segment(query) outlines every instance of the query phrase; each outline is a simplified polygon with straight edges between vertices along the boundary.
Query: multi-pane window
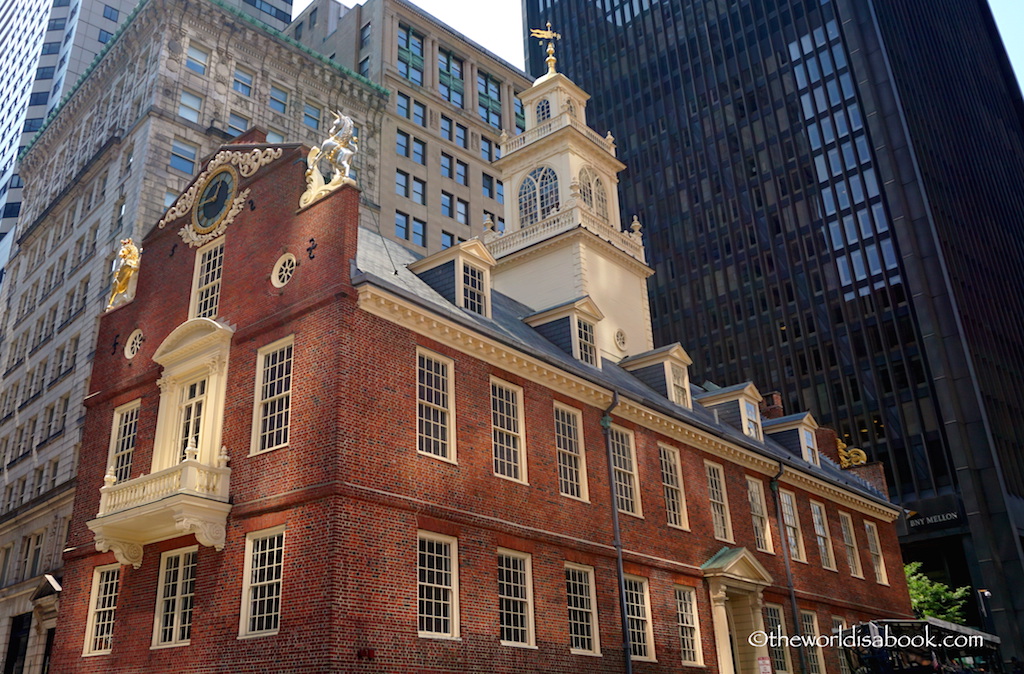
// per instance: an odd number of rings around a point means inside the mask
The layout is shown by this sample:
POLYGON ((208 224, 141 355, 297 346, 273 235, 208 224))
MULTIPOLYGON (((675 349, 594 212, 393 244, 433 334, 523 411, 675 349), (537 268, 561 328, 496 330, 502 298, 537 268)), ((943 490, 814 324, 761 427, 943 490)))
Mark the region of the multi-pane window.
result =
POLYGON ((134 451, 136 443, 140 405, 138 400, 116 409, 114 413, 114 424, 109 465, 113 467, 116 480, 120 482, 130 478, 134 451))
POLYGON ((186 55, 186 67, 191 70, 201 75, 205 75, 209 61, 209 52, 194 45, 190 45, 187 50, 186 55))
POLYGON ((457 199, 456 202, 456 212, 455 217, 458 222, 464 224, 468 224, 468 214, 469 204, 465 200, 457 199))
POLYGON ((224 256, 223 239, 207 247, 200 249, 197 259, 192 304, 192 316, 196 318, 216 318, 219 310, 219 299, 224 256))
POLYGON ((483 196, 490 198, 495 198, 495 179, 490 175, 486 173, 483 173, 481 183, 483 196))
POLYGON ((633 658, 645 660, 655 660, 652 626, 648 610, 648 583, 646 579, 636 577, 626 576, 624 580, 625 600, 631 651, 633 658))
POLYGON ((409 188, 409 174, 403 171, 396 170, 395 191, 399 196, 408 197, 410 193, 409 188))
POLYGON ((681 366, 674 363, 670 365, 672 401, 681 406, 689 407, 688 375, 685 369, 681 366))
POLYGON ((554 408, 554 425, 558 466, 559 490, 561 494, 586 501, 588 496, 585 469, 585 460, 580 432, 580 415, 579 411, 556 404, 554 408))
POLYGON ((463 60, 445 50, 438 50, 438 85, 441 97, 458 107, 463 107, 464 99, 463 60))
POLYGON ((502 129, 501 81, 484 72, 480 71, 477 75, 478 113, 482 120, 497 129, 502 129))
POLYGON ((368 22, 362 26, 360 30, 360 49, 367 47, 369 45, 372 34, 372 24, 368 22))
POLYGON ((865 521, 865 528, 867 536, 869 553, 871 558, 877 582, 881 584, 888 584, 887 574, 881 549, 877 527, 874 523, 865 521))
POLYGON ((836 570, 834 555, 825 509, 823 504, 811 501, 810 503, 812 518, 816 541, 823 567, 832 570, 836 570))
POLYGON ((190 643, 194 603, 197 557, 197 547, 169 552, 162 554, 159 579, 154 646, 165 646, 184 645, 190 643))
MULTIPOLYGON (((850 664, 847 658, 847 652, 845 648, 837 654, 839 661, 841 674, 851 674, 850 664)), ((832 616, 832 630, 833 634, 839 634, 846 630, 847 624, 844 618, 836 616, 832 616)))
POLYGON ((422 247, 426 247, 426 222, 414 218, 412 221, 412 226, 410 240, 415 244, 422 247))
POLYGON ((411 118, 411 98, 405 94, 399 93, 396 96, 396 110, 399 115, 406 118, 411 118))
POLYGON ((441 210, 443 216, 450 217, 454 217, 454 195, 443 191, 441 193, 441 210))
MULTIPOLYGON (((765 631, 769 634, 786 635, 783 606, 774 604, 765 604, 764 619, 765 631)), ((774 671, 781 674, 790 672, 788 648, 782 643, 773 641, 769 644, 768 651, 771 658, 774 671)))
POLYGON ((571 651, 575 653, 596 654, 600 652, 593 568, 574 564, 566 563, 565 571, 569 634, 571 651))
POLYGON ((425 154, 426 156, 426 143, 419 139, 413 138, 411 146, 411 157, 417 164, 425 165, 426 161, 425 154))
POLYGON ((453 443, 450 442, 452 407, 452 388, 451 373, 452 361, 424 351, 417 351, 417 440, 419 452, 450 460, 455 460, 453 443))
POLYGON ((239 136, 249 128, 251 121, 244 117, 233 112, 229 113, 228 128, 228 133, 233 136, 239 136))
POLYGON ((596 367, 598 364, 597 351, 595 339, 595 331, 593 323, 581 319, 577 317, 576 321, 577 327, 577 341, 580 360, 585 363, 596 367))
POLYGON ((421 531, 418 535, 418 632, 420 636, 431 637, 447 637, 454 638, 459 636, 457 551, 457 540, 447 536, 421 531))
POLYGON ((681 474, 680 456, 677 449, 663 445, 659 445, 659 455, 667 521, 668 525, 684 529, 688 528, 688 520, 681 474))
POLYGON ((523 426, 521 401, 522 393, 521 388, 492 379, 491 389, 493 461, 494 474, 514 480, 525 482, 525 466, 523 426))
POLYGON ((850 570, 852 576, 859 577, 863 577, 857 542, 855 536, 855 531, 852 517, 848 513, 840 512, 839 514, 843 539, 850 570))
POLYGON ((202 105, 203 101, 202 97, 185 90, 183 90, 180 95, 178 114, 183 118, 194 123, 198 123, 200 119, 202 105))
POLYGON ((414 100, 412 108, 412 120, 417 124, 424 127, 426 126, 426 105, 414 100))
POLYGON ((198 448, 199 444, 207 390, 207 379, 203 378, 189 383, 181 387, 178 418, 180 431, 179 440, 179 461, 186 459, 188 446, 198 448))
POLYGON ((257 424, 254 429, 253 452, 261 452, 279 448, 287 445, 289 441, 290 417, 290 400, 292 377, 293 351, 293 342, 291 336, 282 342, 275 343, 259 351, 259 374, 257 380, 258 392, 256 416, 257 424))
POLYGON ((480 152, 481 158, 486 161, 492 162, 499 158, 500 158, 500 151, 496 150, 496 144, 489 139, 481 136, 480 152))
POLYGON ((108 653, 112 650, 114 622, 119 591, 119 580, 120 564, 98 567, 94 570, 86 641, 84 650, 85 654, 97 654, 108 653))
MULTIPOLYGON (((25 579, 31 578, 39 574, 41 570, 42 554, 42 547, 45 531, 23 537, 22 562, 22 569, 25 579)), ((26 497, 27 482, 27 478, 22 478, 19 482, 19 501, 24 501, 26 497)))
MULTIPOLYGON (((808 611, 800 611, 801 632, 803 636, 809 638, 815 638, 819 635, 817 616, 815 613, 808 611)), ((824 671, 820 646, 812 646, 806 649, 808 668, 810 674, 822 674, 824 671)))
POLYGON ((762 439, 762 432, 759 412, 757 406, 752 402, 748 400, 742 400, 744 412, 744 432, 749 436, 758 440, 762 439))
POLYGON ((747 477, 748 495, 752 524, 757 549, 766 552, 773 552, 771 532, 767 512, 766 501, 762 481, 752 477, 747 477))
POLYGON ((457 146, 464 148, 468 148, 468 129, 463 125, 456 123, 454 133, 454 141, 457 146))
POLYGON ((542 99, 536 106, 536 117, 538 123, 550 119, 551 115, 551 107, 550 102, 546 99, 542 99))
POLYGON ((271 85, 269 103, 269 107, 275 111, 283 114, 287 111, 288 97, 288 92, 271 85))
POLYGON ((703 661, 702 657, 700 636, 696 605, 696 590, 691 587, 676 586, 674 591, 676 604, 677 625, 680 641, 681 661, 686 664, 701 665, 703 661))
POLYGON ((791 557, 796 560, 801 561, 806 561, 803 547, 803 543, 795 501, 795 497, 792 492, 780 491, 780 498, 783 514, 783 521, 787 543, 791 557))
POLYGON ((547 217, 559 208, 558 182, 557 175, 553 169, 547 167, 535 168, 523 181, 518 192, 519 208, 519 215, 522 226, 527 226, 547 217))
POLYGON ((455 161, 453 157, 445 153, 441 153, 441 160, 440 164, 442 177, 453 178, 454 176, 454 163, 455 161))
POLYGON ((468 165, 460 160, 456 160, 455 173, 455 178, 456 182, 462 185, 468 185, 468 165))
POLYGON ((241 68, 236 67, 234 71, 232 86, 233 90, 245 96, 251 96, 253 86, 254 76, 250 73, 241 68))
POLYGON ((498 586, 500 639, 503 644, 516 645, 532 645, 534 640, 533 619, 533 607, 531 569, 531 560, 529 555, 509 550, 498 549, 498 586))
POLYGON ((616 506, 619 511, 639 516, 642 515, 639 490, 638 491, 635 457, 632 432, 613 427, 608 430, 611 448, 614 478, 614 487, 616 506))
POLYGON ((424 48, 422 36, 408 26, 400 25, 397 33, 398 49, 398 62, 397 66, 399 74, 414 84, 423 86, 423 78, 424 48))
POLYGON ((412 195, 411 197, 414 202, 422 205, 426 205, 426 192, 427 188, 425 180, 413 177, 412 182, 412 195))
POLYGON ((708 486, 708 493, 715 537, 720 540, 729 541, 733 539, 730 513, 728 503, 728 497, 725 485, 723 469, 721 465, 705 462, 706 474, 708 486))
POLYGON ((171 153, 169 164, 170 167, 184 172, 190 175, 194 172, 198 151, 197 147, 179 140, 173 139, 171 153))
POLYGON ((482 315, 487 316, 487 301, 486 274, 484 270, 467 263, 463 263, 462 296, 462 306, 467 310, 482 315))
POLYGON ((303 115, 303 123, 308 127, 317 131, 320 128, 322 112, 321 108, 318 106, 307 102, 304 104, 303 115))
POLYGON ((518 135, 525 131, 525 110, 522 102, 518 97, 514 99, 515 127, 515 134, 518 135))
POLYGON ((108 19, 115 22, 118 21, 119 15, 119 11, 115 8, 108 5, 104 5, 103 14, 104 18, 108 19))
POLYGON ((249 533, 246 538, 246 554, 243 584, 240 636, 254 636, 277 633, 280 624, 283 568, 283 554, 284 532, 282 527, 274 530, 249 533))
POLYGON ((395 236, 401 239, 409 239, 409 215, 401 212, 396 211, 395 218, 395 236))

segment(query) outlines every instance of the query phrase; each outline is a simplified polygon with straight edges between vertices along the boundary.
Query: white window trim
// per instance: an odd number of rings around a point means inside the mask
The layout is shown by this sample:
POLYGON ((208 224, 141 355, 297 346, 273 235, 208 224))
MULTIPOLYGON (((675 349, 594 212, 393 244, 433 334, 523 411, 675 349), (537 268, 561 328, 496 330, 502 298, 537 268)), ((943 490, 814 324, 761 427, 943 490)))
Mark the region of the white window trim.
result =
POLYGON ((854 578, 864 579, 863 564, 859 554, 859 545, 856 538, 856 530, 852 515, 840 510, 839 515, 841 523, 841 532, 843 535, 843 547, 846 552, 851 575, 854 578), (847 546, 846 533, 848 532, 852 540, 853 555, 855 555, 856 565, 856 570, 853 565, 854 561, 850 559, 850 551, 847 546), (842 524, 845 522, 847 526, 843 529, 842 524))
MULTIPOLYGON (((731 510, 729 502, 726 474, 723 466, 705 459, 705 480, 707 485, 709 502, 710 502, 710 485, 707 481, 709 477, 708 474, 708 468, 717 469, 720 482, 725 514, 725 537, 714 536, 716 540, 730 543, 734 543, 734 532, 731 519, 731 510)), ((712 512, 712 525, 714 522, 714 516, 712 512)))
MULTIPOLYGON (((816 636, 820 635, 820 627, 818 622, 817 613, 813 611, 800 610, 800 622, 801 632, 804 637, 816 636), (811 618, 813 625, 813 635, 806 634, 807 631, 805 623, 805 617, 811 618)), ((826 669, 823 654, 822 647, 816 644, 808 649, 808 655, 813 654, 816 658, 819 674, 826 674, 826 669)), ((808 662, 809 668, 813 673, 813 667, 812 663, 808 662)))
MULTIPOLYGON (((159 637, 161 628, 162 608, 164 583, 165 565, 167 558, 174 556, 182 556, 194 552, 198 552, 198 546, 188 546, 188 547, 167 551, 161 554, 159 566, 159 573, 156 584, 157 588, 156 595, 156 608, 154 612, 154 627, 150 650, 172 648, 190 645, 192 639, 184 640, 176 640, 165 643, 160 642, 159 637)), ((180 606, 181 596, 179 593, 176 597, 178 609, 177 613, 180 618, 180 606)), ((196 612, 194 602, 192 609, 194 618, 196 612)), ((193 598, 197 597, 197 593, 193 593, 193 598)), ((176 631, 180 626, 176 625, 176 631)))
POLYGON ((234 330, 210 319, 191 319, 174 330, 157 349, 153 359, 163 367, 162 376, 157 382, 161 390, 151 472, 156 472, 180 463, 179 435, 181 430, 178 409, 181 394, 187 384, 201 377, 207 378, 206 401, 201 421, 199 450, 197 459, 205 465, 217 465, 222 439, 230 341, 234 330))
MULTIPOLYGON (((690 531, 684 481, 683 482, 682 460, 680 451, 676 448, 663 443, 658 443, 659 451, 659 465, 660 463, 660 452, 665 451, 674 456, 675 470, 675 476, 678 483, 678 487, 680 506, 679 516, 681 521, 679 525, 668 522, 667 511, 667 499, 666 502, 666 522, 669 527, 685 531, 690 531)), ((664 474, 662 473, 663 496, 666 486, 664 480, 664 474)))
MULTIPOLYGON (((590 504, 585 451, 582 413, 579 409, 554 401, 554 409, 562 411, 574 417, 576 421, 577 443, 579 466, 580 496, 578 497, 559 491, 561 496, 590 504)), ((563 451, 557 447, 556 442, 556 467, 558 457, 563 451)))
MULTIPOLYGON (((782 604, 766 603, 765 606, 766 610, 769 608, 777 609, 779 616, 779 625, 782 637, 788 634, 787 629, 785 611, 782 604)), ((785 664, 785 669, 775 669, 776 674, 789 674, 793 671, 792 666, 792 661, 790 655, 789 646, 782 642, 778 647, 783 653, 785 664)), ((772 666, 775 666, 774 659, 771 654, 770 648, 767 653, 772 662, 772 666)), ((771 630, 765 619, 765 630, 771 630)))
MULTIPOLYGON (((748 486, 748 499, 750 492, 750 485, 756 483, 758 487, 759 504, 764 518, 764 536, 766 543, 766 548, 756 547, 758 551, 770 554, 775 554, 771 523, 767 508, 765 491, 763 482, 759 479, 748 475, 746 479, 748 486)), ((754 514, 751 511, 752 526, 756 526, 753 519, 754 514)), ((755 546, 756 544, 756 533, 755 535, 755 546)))
POLYGON ((808 563, 805 549, 796 496, 794 492, 784 490, 780 490, 780 506, 783 510, 783 524, 784 530, 780 534, 787 537, 787 545, 789 545, 788 536, 786 530, 784 499, 785 495, 791 496, 795 528, 797 533, 796 537, 798 544, 798 550, 789 550, 790 558, 801 563, 808 563))
POLYGON ((526 590, 526 622, 527 642, 517 642, 500 640, 501 645, 522 648, 536 649, 535 620, 535 610, 533 590, 532 561, 532 555, 526 553, 505 548, 497 548, 498 557, 503 555, 525 561, 524 567, 526 590))
POLYGON ((457 306, 477 315, 491 318, 491 295, 492 289, 490 268, 484 264, 473 264, 460 255, 456 258, 458 262, 457 266, 458 272, 458 276, 456 280, 457 290, 456 294, 457 306), (482 294, 482 298, 484 311, 481 314, 465 307, 465 268, 467 266, 481 272, 483 285, 482 294))
POLYGON ((294 371, 295 360, 294 333, 262 347, 257 350, 256 361, 256 371, 253 400, 253 417, 250 452, 248 456, 252 456, 286 448, 291 444, 292 406, 295 380, 294 371), (265 356, 284 348, 292 345, 291 372, 288 395, 289 399, 288 410, 289 419, 288 424, 288 443, 264 449, 259 449, 261 430, 263 400, 261 396, 262 383, 265 370, 265 356))
POLYGON ((669 360, 664 363, 665 370, 667 397, 676 404, 687 409, 692 409, 692 404, 689 386, 690 385, 688 367, 680 363, 669 360), (682 387, 684 391, 685 398, 679 401, 675 388, 675 381, 674 372, 677 368, 682 374, 682 387))
POLYGON ((763 432, 762 421, 757 402, 743 396, 740 400, 742 422, 742 430, 744 434, 757 440, 763 440, 763 432), (756 435, 751 435, 748 431, 748 422, 753 421, 756 423, 756 435), (748 412, 748 404, 753 406, 756 417, 752 419, 748 412))
MULTIPOLYGON (((121 589, 120 564, 115 563, 96 567, 93 570, 85 638, 83 646, 83 657, 109 655, 113 649, 97 650, 91 650, 96 622, 99 581, 101 574, 106 571, 118 570, 118 600, 120 599, 121 589)), ((117 602, 115 602, 115 626, 117 602)))
POLYGON ((583 363, 601 370, 602 360, 597 338, 597 321, 593 320, 589 316, 585 317, 576 312, 573 313, 572 328, 573 328, 572 339, 573 357, 583 363), (592 347, 594 355, 594 363, 588 363, 583 357, 583 349, 580 331, 580 324, 582 323, 589 325, 593 339, 590 345, 592 347))
MULTIPOLYGON (((570 569, 587 574, 590 598, 590 614, 592 634, 593 650, 585 650, 570 647, 570 653, 577 655, 582 655, 599 657, 602 655, 600 647, 599 624, 596 595, 595 577, 595 571, 593 567, 569 562, 564 562, 564 569, 570 569)), ((566 600, 568 612, 568 595, 566 600)))
MULTIPOLYGON (((141 398, 139 398, 119 406, 114 409, 111 433, 108 449, 108 457, 107 461, 108 471, 113 472, 116 458, 115 455, 118 447, 119 433, 122 418, 127 414, 135 410, 140 410, 141 404, 141 398)), ((140 418, 136 418, 136 433, 135 442, 132 447, 132 455, 138 442, 138 431, 140 418)))
POLYGON ((418 346, 416 350, 416 377, 414 383, 417 404, 416 411, 416 448, 419 455, 454 464, 458 463, 457 458, 455 388, 455 361, 438 353, 418 346), (419 377, 418 361, 421 356, 444 363, 447 368, 448 398, 448 405, 447 409, 448 415, 447 433, 448 439, 448 452, 449 456, 445 457, 429 452, 424 452, 419 449, 419 377))
MULTIPOLYGON (((190 318, 197 318, 196 313, 198 309, 199 289, 198 285, 201 273, 203 255, 208 251, 218 246, 223 246, 225 242, 225 238, 220 236, 207 244, 197 249, 195 255, 188 316, 190 318)), ((223 288, 223 267, 224 259, 222 254, 221 263, 221 270, 220 277, 217 282, 219 286, 218 292, 217 315, 219 316, 222 296, 221 295, 223 288)), ((216 316, 210 318, 216 318, 216 316)))
POLYGON ((241 602, 238 639, 249 639, 275 635, 279 633, 284 604, 284 578, 286 531, 285 524, 274 527, 252 532, 246 533, 244 566, 242 580, 241 602), (251 605, 250 598, 253 546, 253 542, 257 539, 269 538, 278 534, 282 534, 282 568, 280 604, 277 629, 267 630, 256 632, 248 632, 251 605))
POLYGON ((804 460, 816 466, 820 466, 820 454, 816 442, 816 438, 813 430, 807 426, 801 426, 799 432, 801 448, 804 460), (812 444, 808 445, 806 436, 808 433, 812 444))
POLYGON ((490 387, 496 386, 512 390, 516 393, 518 402, 516 411, 518 423, 520 478, 518 479, 499 474, 494 470, 495 448, 493 437, 495 427, 493 423, 493 390, 490 395, 492 443, 491 464, 493 476, 521 484, 528 485, 527 458, 527 443, 525 425, 525 400, 523 388, 501 379, 490 376, 490 387))
POLYGON ((877 583, 888 586, 889 584, 887 571, 884 556, 882 549, 877 525, 873 522, 865 520, 864 524, 866 533, 868 538, 869 553, 872 559, 872 564, 874 568, 877 583), (878 561, 877 566, 875 563, 875 553, 871 551, 872 547, 876 548, 878 561))
POLYGON ((649 579, 642 577, 628 574, 624 574, 624 579, 641 583, 643 589, 645 616, 645 630, 648 649, 648 655, 644 656, 631 655, 633 661, 657 662, 654 639, 652 608, 650 600, 649 583, 649 579))
POLYGON ((673 598, 676 602, 677 624, 677 637, 680 625, 678 618, 678 600, 674 594, 678 592, 685 592, 691 595, 693 610, 693 614, 695 651, 697 656, 697 660, 681 660, 682 664, 692 666, 704 666, 703 651, 700 624, 700 617, 698 605, 698 593, 695 587, 677 584, 673 586, 673 598))
MULTIPOLYGON (((450 544, 451 556, 450 619, 452 631, 448 633, 441 633, 418 631, 418 636, 422 638, 449 640, 461 640, 460 625, 459 580, 459 566, 458 543, 457 538, 425 530, 418 530, 416 553, 418 557, 419 539, 426 539, 450 544)), ((419 617, 419 582, 418 578, 419 566, 418 561, 414 566, 416 576, 417 628, 419 617)))
MULTIPOLYGON (((639 474, 637 462, 637 454, 634 433, 628 429, 612 424, 609 430, 614 430, 622 433, 627 437, 632 469, 629 473, 633 479, 633 488, 634 492, 633 496, 636 508, 636 513, 618 508, 618 498, 614 483, 614 481, 612 487, 612 495, 619 513, 627 514, 640 519, 644 519, 641 496, 639 474)), ((613 467, 613 474, 619 469, 613 467)))
POLYGON ((816 545, 819 549, 819 556, 821 552, 820 545, 817 539, 819 535, 814 517, 815 508, 820 508, 821 517, 821 521, 824 531, 824 535, 829 554, 831 565, 826 565, 824 557, 822 560, 822 567, 827 570, 838 572, 838 568, 836 562, 836 557, 832 540, 831 535, 827 511, 823 503, 811 500, 810 504, 812 512, 812 525, 815 529, 815 539, 816 545))

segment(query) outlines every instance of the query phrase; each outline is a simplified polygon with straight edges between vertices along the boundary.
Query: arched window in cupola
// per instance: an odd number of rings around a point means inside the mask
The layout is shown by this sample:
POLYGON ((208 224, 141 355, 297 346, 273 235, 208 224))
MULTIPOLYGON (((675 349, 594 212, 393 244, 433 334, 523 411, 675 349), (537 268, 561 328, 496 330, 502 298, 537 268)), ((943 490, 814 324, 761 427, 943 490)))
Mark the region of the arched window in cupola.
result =
POLYGON ((608 209, 607 196, 602 181, 590 167, 585 167, 580 170, 579 177, 580 194, 585 204, 603 218, 608 218, 608 209))
POLYGON ((543 99, 536 105, 536 117, 538 123, 546 120, 551 117, 551 108, 550 103, 547 99, 543 99))
POLYGON ((575 119, 577 117, 575 105, 573 100, 569 99, 567 103, 567 110, 570 117, 575 119))
POLYGON ((554 170, 548 167, 539 167, 530 172, 520 186, 518 195, 520 226, 524 227, 535 223, 547 217, 559 208, 558 178, 554 170))

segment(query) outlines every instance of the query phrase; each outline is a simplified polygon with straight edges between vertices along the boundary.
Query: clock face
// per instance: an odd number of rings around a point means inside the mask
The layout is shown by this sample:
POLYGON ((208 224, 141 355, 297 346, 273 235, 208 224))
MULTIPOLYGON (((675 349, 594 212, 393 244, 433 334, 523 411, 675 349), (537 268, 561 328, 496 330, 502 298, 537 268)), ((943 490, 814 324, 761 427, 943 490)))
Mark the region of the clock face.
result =
POLYGON ((228 211, 234 198, 236 183, 233 172, 229 170, 223 170, 216 173, 208 180, 199 197, 194 208, 194 226, 197 233, 204 234, 211 232, 218 226, 228 211))

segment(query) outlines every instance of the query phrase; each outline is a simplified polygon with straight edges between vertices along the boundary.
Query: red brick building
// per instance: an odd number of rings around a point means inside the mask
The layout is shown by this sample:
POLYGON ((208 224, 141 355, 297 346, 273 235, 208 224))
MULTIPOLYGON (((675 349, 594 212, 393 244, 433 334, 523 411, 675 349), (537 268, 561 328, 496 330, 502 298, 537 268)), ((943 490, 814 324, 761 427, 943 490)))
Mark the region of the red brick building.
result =
POLYGON ((422 259, 358 225, 359 191, 348 185, 301 210, 304 148, 261 145, 225 146, 146 240, 134 298, 101 319, 58 622, 54 671, 389 672, 624 672, 623 606, 634 672, 731 671, 843 672, 834 650, 754 647, 746 639, 756 629, 829 635, 836 624, 910 615, 894 525, 898 512, 875 488, 821 456, 809 414, 761 420, 761 397, 753 385, 703 389, 689 384, 683 347, 652 348, 640 226, 622 233, 616 214, 614 143, 585 127, 585 94, 554 71, 523 93, 528 131, 505 142, 499 165, 517 197, 508 227, 422 259))

